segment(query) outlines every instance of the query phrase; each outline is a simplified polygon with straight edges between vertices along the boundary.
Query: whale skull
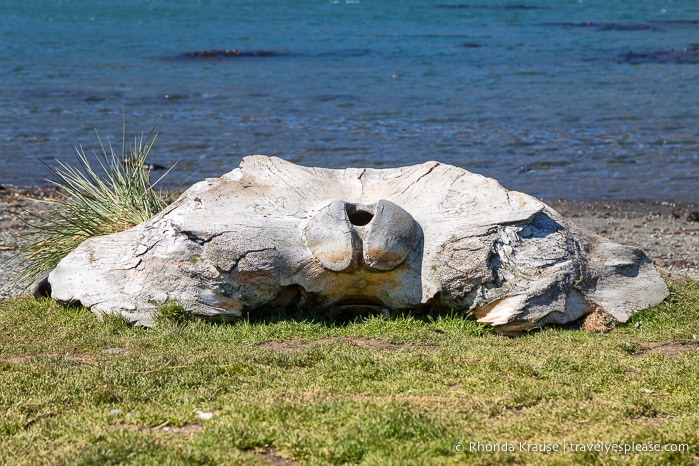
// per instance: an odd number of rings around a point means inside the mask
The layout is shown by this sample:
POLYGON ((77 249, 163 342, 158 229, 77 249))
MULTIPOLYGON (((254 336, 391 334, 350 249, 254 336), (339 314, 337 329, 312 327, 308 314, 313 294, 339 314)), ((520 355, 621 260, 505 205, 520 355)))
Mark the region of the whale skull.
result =
POLYGON ((97 313, 117 314, 142 325, 150 325, 160 303, 173 299, 191 313, 204 316, 234 317, 263 308, 310 306, 330 312, 361 313, 432 306, 464 313, 503 332, 515 332, 551 323, 564 324, 599 309, 624 323, 632 313, 661 301, 669 291, 652 263, 640 250, 613 243, 573 225, 539 200, 522 193, 506 190, 494 180, 439 162, 389 169, 324 169, 298 166, 275 157, 247 156, 240 167, 221 177, 196 183, 156 217, 127 231, 87 240, 59 263, 46 279, 54 299, 64 302, 78 302, 97 313))

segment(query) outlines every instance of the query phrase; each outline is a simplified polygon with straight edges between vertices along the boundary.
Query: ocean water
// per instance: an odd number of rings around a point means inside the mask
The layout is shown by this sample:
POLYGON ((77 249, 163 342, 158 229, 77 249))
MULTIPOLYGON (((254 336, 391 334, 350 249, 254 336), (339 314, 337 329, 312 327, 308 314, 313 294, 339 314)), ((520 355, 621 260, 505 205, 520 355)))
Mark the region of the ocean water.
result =
POLYGON ((49 174, 42 163, 74 160, 74 147, 97 148, 96 132, 119 147, 124 115, 129 137, 156 128, 160 134, 150 161, 166 166, 178 162, 166 181, 170 187, 186 186, 205 177, 216 177, 236 167, 245 154, 274 154, 300 164, 327 167, 392 167, 438 160, 498 179, 504 186, 541 197, 580 200, 629 199, 699 202, 699 3, 695 0, 500 0, 434 0, 236 0, 2 0, 0 10, 0 184, 41 185, 49 174), (241 50, 236 57, 187 57, 186 52, 241 50))

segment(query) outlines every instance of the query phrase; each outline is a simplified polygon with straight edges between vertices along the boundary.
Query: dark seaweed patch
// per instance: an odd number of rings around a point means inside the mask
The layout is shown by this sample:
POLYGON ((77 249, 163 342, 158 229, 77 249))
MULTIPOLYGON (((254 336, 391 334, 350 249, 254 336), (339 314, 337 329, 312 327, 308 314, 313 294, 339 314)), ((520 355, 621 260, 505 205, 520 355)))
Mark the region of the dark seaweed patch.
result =
POLYGON ((528 10, 541 9, 543 8, 531 5, 523 4, 499 5, 473 4, 438 4, 434 6, 438 8, 459 9, 477 9, 500 10, 528 10))
POLYGON ((675 26, 695 25, 699 25, 699 20, 689 19, 675 19, 673 20, 656 20, 651 22, 657 24, 675 26))
POLYGON ((546 25, 557 26, 569 28, 585 28, 594 29, 602 31, 607 31, 611 30, 620 31, 637 31, 653 29, 653 27, 644 23, 627 23, 605 22, 583 22, 579 23, 569 22, 559 22, 555 23, 546 23, 546 25))
POLYGON ((162 57, 166 59, 205 60, 251 58, 259 58, 289 56, 309 56, 313 57, 336 56, 352 57, 355 56, 363 56, 370 53, 371 49, 351 48, 346 49, 340 49, 321 52, 314 54, 301 54, 268 50, 215 49, 200 51, 191 51, 182 53, 173 57, 162 57))
POLYGON ((320 57, 327 56, 355 57, 359 57, 367 55, 371 53, 371 49, 361 48, 347 48, 345 49, 338 49, 325 52, 321 52, 315 55, 320 57))
POLYGON ((279 52, 267 50, 257 50, 249 51, 234 49, 219 50, 215 49, 214 50, 186 52, 180 55, 181 58, 206 59, 229 58, 252 57, 269 57, 285 55, 279 52))
POLYGON ((341 101, 356 101, 360 99, 357 96, 352 94, 320 94, 313 97, 314 100, 322 102, 341 101))
POLYGON ((65 89, 56 89, 52 90, 28 91, 23 94, 31 97, 48 98, 61 98, 83 100, 86 102, 100 102, 114 98, 120 98, 124 96, 123 92, 114 91, 106 92, 85 92, 81 90, 65 89))
POLYGON ((616 61, 621 63, 638 64, 694 64, 699 63, 699 48, 694 47, 679 49, 657 50, 642 52, 630 51, 619 56, 616 61))

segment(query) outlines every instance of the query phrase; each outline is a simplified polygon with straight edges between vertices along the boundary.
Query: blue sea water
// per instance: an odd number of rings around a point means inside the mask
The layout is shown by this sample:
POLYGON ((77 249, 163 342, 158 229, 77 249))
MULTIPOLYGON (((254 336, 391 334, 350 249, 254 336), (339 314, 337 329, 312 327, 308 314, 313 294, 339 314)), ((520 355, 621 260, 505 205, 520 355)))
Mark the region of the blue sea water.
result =
POLYGON ((179 164, 167 179, 172 187, 227 173, 247 154, 276 155, 304 165, 331 167, 391 167, 438 160, 498 179, 504 186, 541 197, 585 200, 630 199, 699 202, 699 59, 699 3, 695 0, 471 0, 293 0, 1 0, 0 11, 0 184, 37 185, 49 174, 39 161, 74 160, 74 146, 98 147, 94 129, 117 146, 121 143, 122 112, 130 135, 157 129, 161 133, 151 156, 152 163, 179 164), (186 58, 184 52, 224 50, 273 51, 276 55, 217 58, 186 58))

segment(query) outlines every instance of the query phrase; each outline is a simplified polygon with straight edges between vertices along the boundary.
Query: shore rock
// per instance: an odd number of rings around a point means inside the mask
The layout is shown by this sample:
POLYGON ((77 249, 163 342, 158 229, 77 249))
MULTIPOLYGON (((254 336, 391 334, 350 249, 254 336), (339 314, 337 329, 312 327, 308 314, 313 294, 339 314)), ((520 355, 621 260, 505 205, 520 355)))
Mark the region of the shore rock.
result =
POLYGON ((46 279, 54 299, 64 302, 78 302, 97 313, 119 314, 136 323, 150 326, 159 304, 173 299, 191 313, 203 316, 236 317, 261 308, 311 306, 336 314, 354 315, 391 309, 410 309, 431 306, 463 312, 508 334, 548 324, 566 324, 595 311, 606 313, 623 323, 636 311, 661 302, 669 293, 656 268, 640 249, 619 245, 577 227, 542 202, 525 194, 506 190, 494 180, 437 162, 392 169, 326 169, 301 167, 275 157, 253 156, 245 158, 240 167, 221 177, 198 182, 155 218, 124 232, 85 241, 53 270, 46 279))

